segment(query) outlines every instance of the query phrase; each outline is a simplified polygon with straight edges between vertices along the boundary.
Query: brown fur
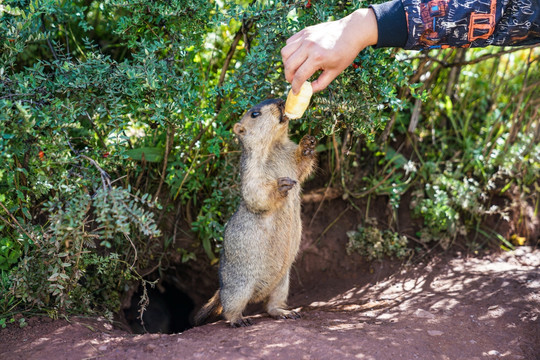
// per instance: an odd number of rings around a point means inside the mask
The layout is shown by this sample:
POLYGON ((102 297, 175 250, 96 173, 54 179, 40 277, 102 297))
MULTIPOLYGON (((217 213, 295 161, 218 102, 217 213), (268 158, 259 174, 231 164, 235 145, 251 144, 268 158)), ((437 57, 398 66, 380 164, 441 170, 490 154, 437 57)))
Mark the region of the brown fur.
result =
POLYGON ((300 215, 300 185, 312 171, 315 163, 315 138, 306 134, 298 146, 288 138, 288 119, 283 116, 283 100, 267 100, 249 110, 233 128, 243 147, 241 161, 242 183, 242 201, 237 211, 228 222, 225 230, 223 248, 220 260, 220 288, 212 298, 196 316, 196 323, 200 324, 210 315, 219 313, 222 307, 223 315, 233 327, 251 325, 250 319, 243 318, 242 313, 248 303, 265 301, 267 313, 276 318, 299 318, 298 313, 286 310, 289 285, 289 271, 298 251, 301 238, 302 227, 300 215))

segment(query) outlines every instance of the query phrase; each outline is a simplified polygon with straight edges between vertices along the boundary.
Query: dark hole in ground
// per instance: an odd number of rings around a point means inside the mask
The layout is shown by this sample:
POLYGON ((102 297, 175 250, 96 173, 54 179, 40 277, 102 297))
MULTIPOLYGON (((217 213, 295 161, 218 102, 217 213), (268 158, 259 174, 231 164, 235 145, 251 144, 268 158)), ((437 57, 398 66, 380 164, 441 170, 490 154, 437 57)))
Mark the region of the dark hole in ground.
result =
POLYGON ((194 308, 194 303, 188 295, 174 286, 164 282, 159 287, 153 288, 147 286, 149 302, 143 315, 144 326, 139 318, 139 303, 143 294, 142 288, 132 295, 130 308, 124 310, 125 317, 132 331, 137 334, 150 333, 165 333, 170 334, 182 332, 192 327, 190 320, 190 315, 194 308))

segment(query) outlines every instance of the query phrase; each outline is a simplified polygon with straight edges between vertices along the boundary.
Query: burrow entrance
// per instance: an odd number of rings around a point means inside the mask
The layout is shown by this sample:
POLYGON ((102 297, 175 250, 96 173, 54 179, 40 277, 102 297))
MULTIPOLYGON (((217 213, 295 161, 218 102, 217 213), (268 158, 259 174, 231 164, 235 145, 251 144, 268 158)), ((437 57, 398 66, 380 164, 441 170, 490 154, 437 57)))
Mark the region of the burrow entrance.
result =
POLYGON ((182 332, 192 327, 190 319, 191 314, 195 307, 195 303, 190 296, 169 282, 163 282, 154 288, 147 286, 147 294, 149 302, 142 316, 142 323, 139 312, 141 299, 143 295, 143 290, 141 286, 132 296, 130 307, 124 310, 124 316, 132 332, 137 334, 150 333, 157 333, 170 334, 182 332))

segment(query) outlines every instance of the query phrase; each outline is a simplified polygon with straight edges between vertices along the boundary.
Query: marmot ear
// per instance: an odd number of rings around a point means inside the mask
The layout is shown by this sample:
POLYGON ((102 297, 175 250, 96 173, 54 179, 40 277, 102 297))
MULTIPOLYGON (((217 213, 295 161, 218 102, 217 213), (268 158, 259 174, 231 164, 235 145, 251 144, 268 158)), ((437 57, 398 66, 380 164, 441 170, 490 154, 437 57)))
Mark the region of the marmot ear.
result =
POLYGON ((233 132, 239 136, 243 136, 244 135, 246 131, 244 127, 241 123, 236 123, 233 128, 233 132))

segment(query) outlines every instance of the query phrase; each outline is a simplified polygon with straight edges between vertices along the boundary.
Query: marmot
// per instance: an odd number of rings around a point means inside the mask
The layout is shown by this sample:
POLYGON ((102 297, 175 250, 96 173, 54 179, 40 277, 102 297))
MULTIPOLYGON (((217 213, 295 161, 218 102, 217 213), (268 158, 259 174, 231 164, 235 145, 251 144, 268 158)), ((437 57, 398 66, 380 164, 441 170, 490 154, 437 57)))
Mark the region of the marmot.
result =
POLYGON ((288 119, 284 114, 284 101, 280 99, 271 99, 262 102, 245 113, 240 122, 235 124, 233 130, 242 144, 241 167, 241 181, 242 201, 238 209, 226 225, 219 269, 220 288, 204 307, 195 315, 195 322, 198 326, 211 315, 223 314, 233 327, 252 325, 251 321, 243 317, 242 313, 248 303, 264 301, 268 314, 275 318, 300 318, 299 313, 285 309, 289 288, 289 271, 298 251, 302 233, 300 185, 313 170, 315 162, 315 137, 305 135, 298 146, 290 140, 288 134, 288 119))

